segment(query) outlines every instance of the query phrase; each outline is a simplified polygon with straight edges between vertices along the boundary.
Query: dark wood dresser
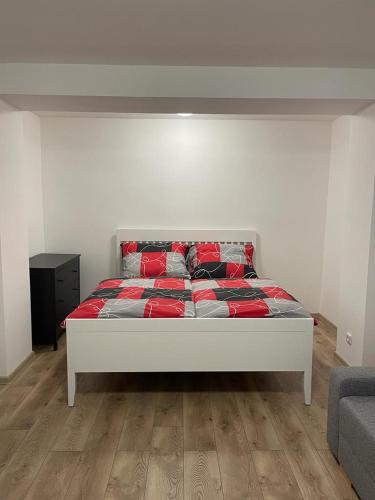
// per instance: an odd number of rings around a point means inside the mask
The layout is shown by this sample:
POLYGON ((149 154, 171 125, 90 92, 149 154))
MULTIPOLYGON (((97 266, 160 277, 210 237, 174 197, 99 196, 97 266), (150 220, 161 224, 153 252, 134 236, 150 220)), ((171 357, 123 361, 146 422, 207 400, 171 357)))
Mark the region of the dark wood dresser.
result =
POLYGON ((65 318, 80 302, 80 254, 38 254, 30 259, 31 308, 32 322, 32 339, 33 345, 52 345, 57 350, 57 341, 63 330, 59 325, 65 318))

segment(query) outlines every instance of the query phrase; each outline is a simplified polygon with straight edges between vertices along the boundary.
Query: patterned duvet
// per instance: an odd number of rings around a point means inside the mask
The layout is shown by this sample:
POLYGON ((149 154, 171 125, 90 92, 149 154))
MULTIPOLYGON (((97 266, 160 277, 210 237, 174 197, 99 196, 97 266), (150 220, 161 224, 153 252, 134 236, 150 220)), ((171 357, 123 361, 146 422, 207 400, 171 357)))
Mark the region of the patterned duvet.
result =
POLYGON ((292 318, 301 317, 312 317, 309 313, 304 310, 303 306, 284 290, 277 285, 274 281, 266 279, 218 279, 216 280, 196 280, 192 281, 193 300, 195 308, 196 317, 201 318, 252 318, 271 317, 275 318, 282 317, 292 318))
POLYGON ((305 317, 311 317, 295 299, 272 280, 260 279, 246 279, 188 280, 180 278, 140 279, 120 279, 103 280, 87 299, 82 302, 67 318, 179 318, 229 318, 282 317, 288 318, 305 317))
POLYGON ((123 279, 119 278, 102 281, 87 299, 78 306, 67 318, 169 318, 195 317, 194 307, 192 299, 191 281, 180 278, 167 278, 149 279, 145 278, 123 279))

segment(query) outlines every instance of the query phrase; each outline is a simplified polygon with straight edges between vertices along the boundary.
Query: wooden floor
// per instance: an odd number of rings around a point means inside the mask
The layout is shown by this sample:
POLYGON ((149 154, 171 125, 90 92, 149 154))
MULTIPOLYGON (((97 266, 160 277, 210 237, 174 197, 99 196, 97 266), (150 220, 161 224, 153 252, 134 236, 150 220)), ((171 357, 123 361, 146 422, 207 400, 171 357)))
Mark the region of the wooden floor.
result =
POLYGON ((302 375, 293 373, 255 374, 95 374, 79 376, 78 392, 74 409, 66 406, 64 339, 57 352, 41 352, 7 385, 0 388, 0 500, 86 499, 92 500, 149 499, 226 499, 291 499, 357 499, 348 480, 328 450, 325 437, 328 381, 331 366, 339 364, 334 358, 335 332, 323 322, 315 331, 313 386, 313 403, 309 408, 303 404, 302 375))

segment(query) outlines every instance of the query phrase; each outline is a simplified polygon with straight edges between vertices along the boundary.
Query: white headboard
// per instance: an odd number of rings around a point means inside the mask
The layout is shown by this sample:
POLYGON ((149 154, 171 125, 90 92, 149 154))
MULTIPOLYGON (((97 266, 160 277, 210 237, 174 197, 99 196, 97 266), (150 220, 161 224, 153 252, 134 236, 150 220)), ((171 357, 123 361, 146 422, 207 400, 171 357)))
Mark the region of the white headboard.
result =
POLYGON ((116 231, 116 242, 117 262, 120 263, 120 243, 123 241, 175 241, 198 242, 206 241, 223 242, 252 242, 256 250, 256 229, 184 229, 162 228, 118 228, 116 231))

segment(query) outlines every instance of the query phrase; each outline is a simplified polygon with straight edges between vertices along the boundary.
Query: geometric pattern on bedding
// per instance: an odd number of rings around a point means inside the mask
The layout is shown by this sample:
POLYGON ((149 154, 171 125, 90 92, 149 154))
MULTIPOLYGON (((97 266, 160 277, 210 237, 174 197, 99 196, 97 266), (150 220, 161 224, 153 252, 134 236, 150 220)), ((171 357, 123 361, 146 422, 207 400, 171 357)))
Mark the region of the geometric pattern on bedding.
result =
POLYGON ((179 278, 161 278, 157 279, 112 279, 101 282, 88 298, 81 303, 66 319, 77 318, 110 318, 186 318, 195 316, 190 281, 179 278))
POLYGON ((197 318, 260 318, 265 317, 280 318, 312 317, 301 304, 272 280, 260 279, 220 279, 216 280, 192 280, 192 294, 197 318))
POLYGON ((173 242, 154 242, 150 243, 138 242, 121 242, 122 256, 122 266, 123 276, 127 278, 169 277, 188 278, 190 277, 185 260, 188 248, 187 243, 173 242))
POLYGON ((149 279, 145 278, 129 279, 118 278, 102 281, 90 295, 66 318, 110 318, 240 318, 253 318, 282 317, 286 318, 311 317, 295 299, 272 280, 262 279, 247 279, 187 280, 179 278, 163 278, 149 279))
POLYGON ((257 278, 253 263, 254 246, 251 243, 245 244, 205 243, 194 243, 189 250, 188 255, 189 268, 192 278, 196 279, 239 278, 257 278))

